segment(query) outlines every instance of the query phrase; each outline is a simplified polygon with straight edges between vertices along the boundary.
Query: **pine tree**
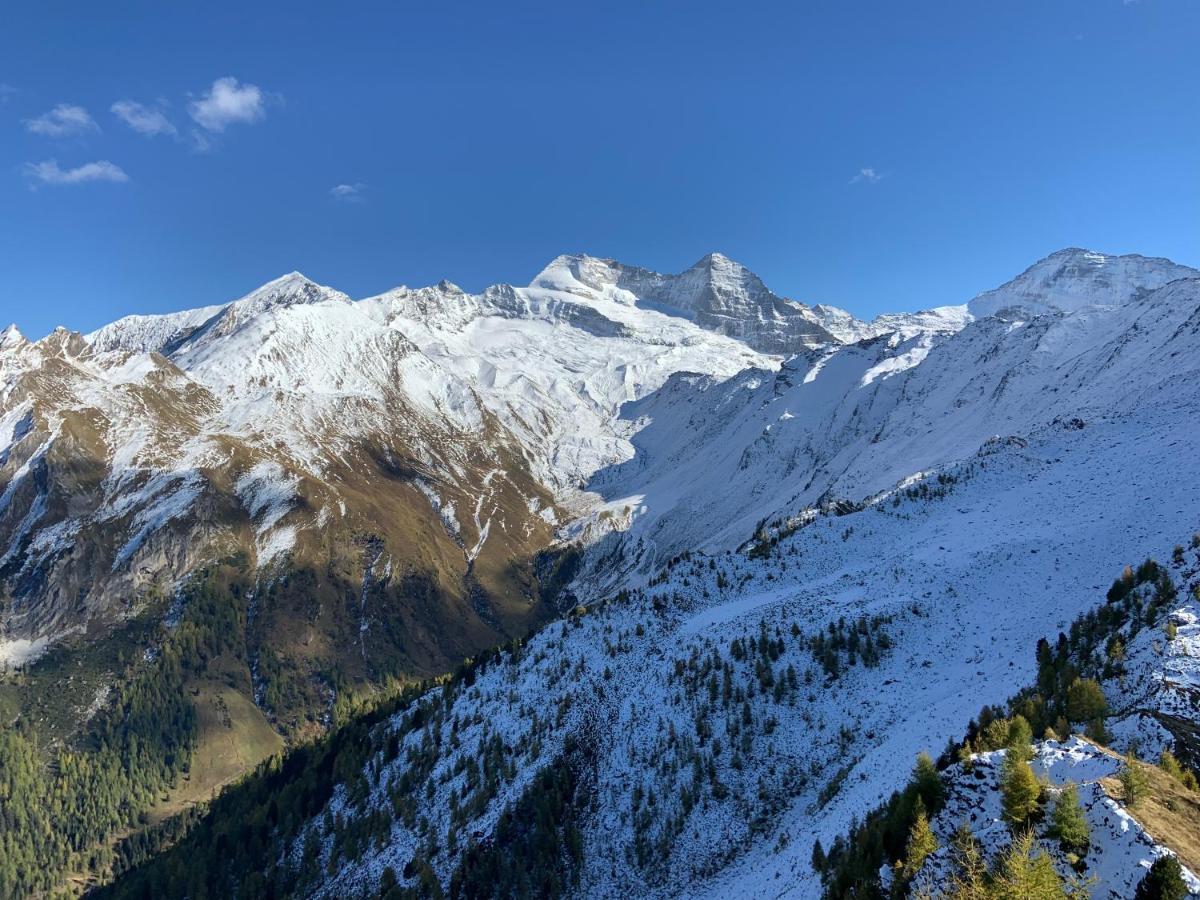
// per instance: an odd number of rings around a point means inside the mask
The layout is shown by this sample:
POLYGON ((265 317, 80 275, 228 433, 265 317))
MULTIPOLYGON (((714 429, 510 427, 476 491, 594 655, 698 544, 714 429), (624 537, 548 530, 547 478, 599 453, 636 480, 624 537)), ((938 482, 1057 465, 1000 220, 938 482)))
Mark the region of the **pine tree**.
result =
POLYGON ((1091 722, 1104 717, 1108 712, 1107 703, 1100 685, 1095 680, 1076 678, 1070 684, 1067 691, 1067 708, 1068 718, 1073 722, 1091 722))
POLYGON ((1058 839, 1064 850, 1079 855, 1086 853, 1090 840, 1090 830, 1079 803, 1078 792, 1074 784, 1069 784, 1063 788, 1057 797, 1051 818, 1050 835, 1058 839))
POLYGON ((968 825, 964 822, 959 827, 953 836, 951 845, 954 870, 950 880, 949 900, 989 900, 990 895, 987 884, 987 871, 979 845, 968 825))
POLYGON ((1180 864, 1174 855, 1164 855, 1156 860, 1138 885, 1135 894, 1135 900, 1184 900, 1190 895, 1183 879, 1180 864))
POLYGON ((1041 788, 1029 765, 1025 760, 1006 754, 1001 775, 1002 807, 1004 819, 1015 829, 1024 827, 1038 811, 1041 792, 1041 788))
POLYGON ((1031 760, 1033 756, 1032 743, 1032 731, 1028 721, 1022 716, 1018 714, 1011 719, 1009 723, 1006 746, 1009 756, 1027 761, 1031 760))
POLYGON ((826 856, 819 839, 815 839, 812 852, 812 868, 818 873, 823 872, 826 862, 826 856))
POLYGON ((914 818, 910 831, 901 872, 902 879, 909 882, 920 869, 927 857, 938 848, 937 841, 929 825, 926 809, 923 800, 918 796, 915 807, 914 818))
POLYGON ((1069 894, 1067 887, 1057 873, 1049 856, 1043 852, 1034 853, 1034 840, 1032 832, 1026 830, 1015 836, 1011 845, 998 862, 992 877, 991 896, 997 900, 1068 900, 1078 894, 1079 889, 1074 887, 1069 894))
POLYGON ((912 777, 912 784, 917 794, 923 801, 927 810, 931 810, 935 813, 940 809, 944 801, 945 789, 940 776, 932 759, 928 753, 922 751, 917 758, 912 777))
POLYGON ((1144 798, 1149 788, 1148 776, 1141 770, 1140 765, 1131 754, 1127 754, 1124 767, 1120 773, 1119 777, 1124 793, 1124 801, 1127 806, 1134 806, 1144 798))

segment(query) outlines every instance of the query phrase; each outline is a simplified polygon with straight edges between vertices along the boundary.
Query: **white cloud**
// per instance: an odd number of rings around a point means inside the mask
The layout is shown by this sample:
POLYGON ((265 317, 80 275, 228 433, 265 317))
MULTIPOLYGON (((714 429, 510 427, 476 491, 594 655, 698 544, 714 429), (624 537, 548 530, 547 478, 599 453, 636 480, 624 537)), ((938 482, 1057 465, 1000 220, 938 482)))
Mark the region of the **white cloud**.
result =
POLYGON ((240 84, 235 77, 226 77, 215 80, 209 92, 189 104, 189 113, 194 121, 209 132, 222 132, 231 124, 256 122, 265 116, 264 94, 258 86, 251 84, 240 84))
POLYGON ((175 135, 178 131, 161 109, 149 106, 130 100, 119 100, 111 105, 111 112, 136 132, 146 136, 153 136, 162 134, 175 135))
POLYGON ((863 167, 855 176, 850 179, 851 184, 863 183, 868 184, 874 184, 879 182, 884 176, 871 167, 863 167))
POLYGON ((330 191, 330 194, 334 199, 342 202, 353 203, 361 202, 365 199, 364 195, 367 185, 363 183, 346 184, 345 183, 334 186, 330 191))
POLYGON ((72 169, 62 169, 54 159, 37 163, 27 163, 24 170, 28 177, 40 183, 51 185, 66 185, 97 181, 115 182, 119 183, 129 181, 128 175, 118 166, 106 160, 91 162, 72 169))
POLYGON ((63 137, 91 131, 99 131, 99 127, 84 107, 60 103, 48 112, 36 118, 24 120, 26 127, 30 132, 51 137, 63 137))

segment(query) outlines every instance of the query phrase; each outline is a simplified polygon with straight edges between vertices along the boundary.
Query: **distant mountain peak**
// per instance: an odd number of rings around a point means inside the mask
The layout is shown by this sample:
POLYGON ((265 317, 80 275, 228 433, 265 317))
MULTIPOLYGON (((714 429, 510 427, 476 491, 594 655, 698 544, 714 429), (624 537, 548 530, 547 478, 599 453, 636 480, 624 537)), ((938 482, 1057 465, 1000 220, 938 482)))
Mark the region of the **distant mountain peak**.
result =
POLYGON ((980 294, 967 305, 971 315, 980 318, 1011 310, 1034 315, 1056 312, 1071 312, 1090 306, 1114 306, 1130 302, 1176 279, 1200 276, 1200 272, 1164 258, 1147 257, 1135 254, 1111 255, 1083 248, 1073 247, 1057 251, 1040 260, 1000 287, 980 294))
POLYGON ((735 267, 750 271, 746 267, 729 257, 717 251, 713 251, 704 256, 694 264, 691 268, 699 268, 703 267, 712 268, 730 268, 735 267))
POLYGON ((786 356, 810 347, 837 342, 804 305, 775 295, 753 271, 719 252, 711 252, 679 274, 666 274, 612 260, 580 254, 558 256, 533 279, 530 287, 574 293, 590 290, 601 294, 614 289, 632 294, 638 301, 665 312, 689 318, 705 329, 740 339, 758 351, 786 356))
POLYGON ((0 349, 9 349, 27 342, 15 324, 11 324, 0 333, 0 349))
POLYGON ((80 333, 70 330, 63 326, 56 326, 50 334, 36 342, 36 346, 53 355, 68 357, 76 357, 86 354, 90 349, 88 344, 80 333))
POLYGON ((245 307, 253 306, 267 308, 278 306, 321 302, 328 300, 351 302, 348 296, 329 287, 319 285, 298 271, 293 271, 268 282, 230 304, 230 307, 241 305, 245 307))

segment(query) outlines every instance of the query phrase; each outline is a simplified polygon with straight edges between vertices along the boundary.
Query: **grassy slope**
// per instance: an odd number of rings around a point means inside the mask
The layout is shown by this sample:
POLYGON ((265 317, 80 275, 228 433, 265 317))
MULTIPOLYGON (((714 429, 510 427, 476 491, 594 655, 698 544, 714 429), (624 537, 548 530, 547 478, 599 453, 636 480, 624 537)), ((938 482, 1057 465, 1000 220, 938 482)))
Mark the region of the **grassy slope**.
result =
MULTIPOLYGON (((1194 872, 1200 872, 1200 793, 1190 791, 1179 782, 1156 766, 1134 762, 1146 775, 1149 787, 1146 796, 1127 809, 1154 839, 1174 851, 1185 865, 1194 872)), ((1101 785, 1110 796, 1124 802, 1124 794, 1120 781, 1116 778, 1101 779, 1101 785)))
POLYGON ((283 751, 284 741, 248 696, 248 684, 237 684, 249 674, 234 660, 224 657, 213 661, 206 676, 194 680, 189 686, 198 720, 198 742, 189 772, 167 798, 148 812, 149 823, 157 823, 191 805, 208 801, 223 787, 235 781, 266 758, 283 751))

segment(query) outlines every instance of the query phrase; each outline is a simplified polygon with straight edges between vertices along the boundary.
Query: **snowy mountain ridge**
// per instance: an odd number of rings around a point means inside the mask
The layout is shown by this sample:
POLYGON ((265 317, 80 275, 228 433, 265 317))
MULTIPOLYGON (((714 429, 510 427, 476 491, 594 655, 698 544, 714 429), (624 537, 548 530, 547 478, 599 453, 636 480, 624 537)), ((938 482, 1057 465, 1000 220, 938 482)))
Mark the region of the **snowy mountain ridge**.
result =
POLYGON ((421 289, 400 288, 356 302, 293 271, 231 303, 158 316, 129 316, 82 337, 61 329, 34 343, 9 327, 0 346, 3 387, 0 539, 8 596, 3 628, 10 638, 36 639, 80 625, 112 587, 99 583, 73 615, 48 597, 69 568, 84 586, 77 537, 105 522, 104 564, 126 591, 171 583, 182 574, 171 554, 138 561, 161 529, 191 528, 190 512, 212 486, 244 484, 250 470, 278 472, 279 513, 254 524, 253 505, 231 493, 263 564, 320 539, 320 529, 345 516, 341 483, 363 477, 356 453, 415 474, 413 504, 434 504, 452 543, 481 549, 507 529, 518 544, 558 526, 560 538, 593 544, 589 565, 616 552, 622 571, 652 572, 660 560, 693 546, 736 546, 760 520, 830 497, 863 498, 917 472, 964 457, 998 429, 1021 432, 1056 414, 1106 408, 1150 379, 1184 376, 1188 356, 1174 349, 1161 365, 1145 366, 1164 341, 1182 346, 1196 271, 1164 261, 1069 250, 1050 256, 1007 284, 965 305, 861 322, 832 307, 808 307, 776 296, 745 267, 715 253, 676 276, 586 256, 559 256, 523 289, 500 284, 472 295, 447 282, 421 289), (99 470, 94 503, 82 507, 51 474, 58 446, 84 448, 99 470), (510 473, 512 516, 499 516, 494 472, 510 473), (800 349, 786 363, 747 346, 800 349), (1023 304, 1045 313, 1029 322, 1011 317, 1023 304), (699 488, 720 471, 717 491, 699 488), (1093 287, 1100 305, 1081 304, 1093 287))
MULTIPOLYGON (((574 874, 583 896, 756 896, 767 878, 782 896, 810 897, 820 889, 808 858, 814 839, 829 843, 898 784, 917 750, 939 745, 986 702, 999 703, 1033 676, 1031 647, 1095 605, 1097 586, 1117 568, 1195 531, 1200 481, 1186 428, 1200 416, 1200 273, 1165 261, 1064 250, 969 304, 861 322, 832 307, 810 307, 776 296, 749 270, 715 253, 676 276, 584 256, 559 256, 526 287, 495 285, 473 295, 448 282, 355 300, 293 272, 233 302, 165 316, 130 316, 85 336, 61 329, 34 343, 9 328, 0 340, 0 659, 28 668, 124 635, 148 616, 168 630, 201 574, 226 571, 248 716, 292 740, 328 728, 346 687, 440 674, 485 649, 537 634, 460 691, 430 694, 417 718, 397 717, 387 753, 343 787, 286 852, 320 862, 316 897, 373 888, 390 866, 410 888, 423 876, 447 884, 546 773, 579 772, 589 793, 574 809, 583 855, 574 874), (345 837, 348 822, 382 830, 372 850, 345 837)), ((1112 723, 1177 747, 1193 701, 1188 651, 1163 657, 1130 641, 1129 664, 1152 689, 1112 723)), ((1179 649, 1193 639, 1181 618, 1179 649)))

